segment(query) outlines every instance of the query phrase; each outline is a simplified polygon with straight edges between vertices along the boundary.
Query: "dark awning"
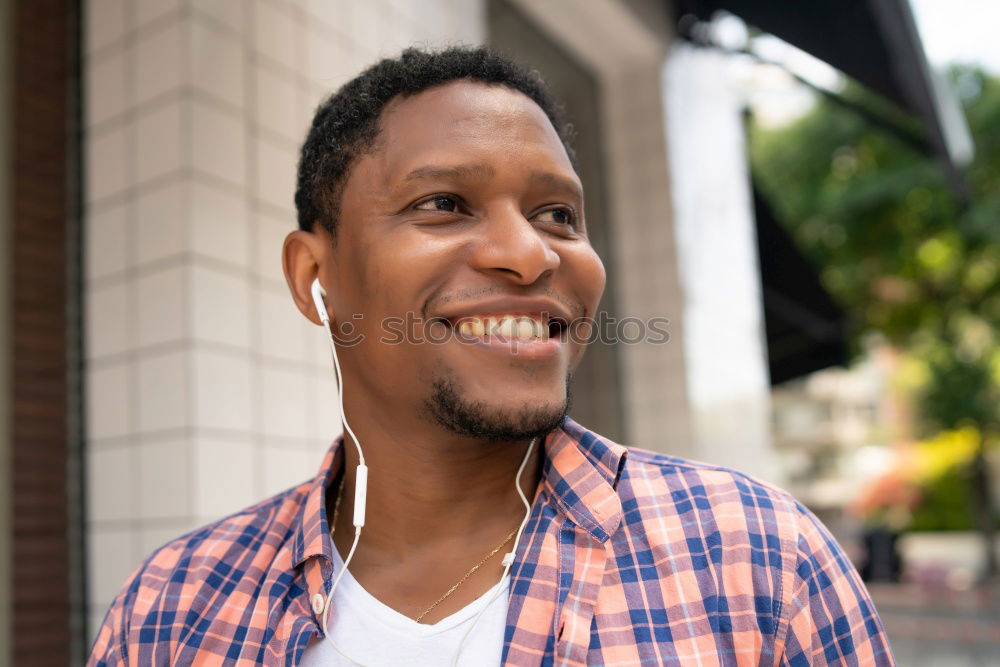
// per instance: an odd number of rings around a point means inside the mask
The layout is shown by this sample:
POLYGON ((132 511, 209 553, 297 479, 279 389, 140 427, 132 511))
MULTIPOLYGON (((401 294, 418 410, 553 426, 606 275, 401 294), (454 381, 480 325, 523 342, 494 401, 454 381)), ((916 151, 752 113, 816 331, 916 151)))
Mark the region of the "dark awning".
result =
POLYGON ((775 218, 769 205, 755 187, 753 191, 762 296, 770 378, 773 385, 828 367, 842 365, 847 362, 847 317, 821 285, 814 268, 796 247, 793 240, 775 218))
MULTIPOLYGON (((673 0, 672 5, 680 26, 689 15, 700 21, 710 21, 718 10, 736 15, 749 25, 777 37, 818 58, 888 100, 919 121, 924 133, 915 140, 940 161, 955 191, 964 198, 961 169, 971 159, 972 147, 966 122, 956 99, 929 65, 907 0, 673 0)), ((763 303, 771 383, 775 384, 831 366, 847 362, 847 317, 822 286, 813 266, 804 258, 756 189, 754 193, 763 303)))
POLYGON ((967 126, 956 99, 929 66, 908 0, 713 0, 676 0, 674 7, 679 17, 690 14, 701 20, 709 20, 716 11, 723 10, 738 16, 748 24, 773 35, 818 58, 889 100, 922 121, 925 142, 929 151, 940 160, 956 190, 963 192, 959 170, 971 157, 971 145, 967 126))

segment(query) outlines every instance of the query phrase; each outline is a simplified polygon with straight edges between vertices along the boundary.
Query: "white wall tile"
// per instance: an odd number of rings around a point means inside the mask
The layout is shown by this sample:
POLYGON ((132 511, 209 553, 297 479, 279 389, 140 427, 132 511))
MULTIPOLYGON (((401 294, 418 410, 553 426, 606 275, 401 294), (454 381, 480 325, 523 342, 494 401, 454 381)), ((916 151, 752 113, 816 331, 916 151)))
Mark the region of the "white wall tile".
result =
POLYGON ((131 348, 129 293, 129 286, 122 281, 90 289, 87 294, 85 311, 87 358, 97 359, 125 352, 131 348))
POLYGON ((132 389, 129 374, 129 365, 124 362, 89 368, 86 380, 87 434, 89 441, 126 435, 132 431, 130 400, 132 389))
POLYGON ((199 170, 239 186, 245 183, 246 173, 245 128, 241 117, 201 102, 193 101, 190 104, 192 131, 192 165, 199 170))
POLYGON ((280 76, 268 68, 257 66, 256 71, 256 86, 254 116, 257 123, 264 128, 281 134, 290 140, 301 140, 297 133, 298 109, 298 91, 293 81, 288 76, 280 76))
POLYGON ((136 506, 135 499, 137 490, 135 486, 136 472, 134 448, 128 445, 123 446, 105 447, 92 449, 86 458, 88 479, 87 490, 88 509, 91 520, 100 521, 127 520, 134 517, 136 506))
POLYGON ((258 307, 260 334, 260 350, 262 354, 278 359, 303 362, 308 361, 301 329, 300 321, 305 319, 294 303, 288 290, 272 289, 267 288, 259 291, 259 302, 258 307))
POLYGON ((96 526, 91 525, 87 542, 89 581, 88 597, 91 603, 97 606, 106 608, 121 589, 126 579, 141 562, 142 558, 136 551, 134 535, 131 529, 96 526))
POLYGON ((181 100, 174 100, 160 107, 144 112, 136 121, 135 149, 136 159, 136 179, 139 184, 177 171, 181 168, 184 157, 182 127, 182 115, 184 107, 181 100))
POLYGON ((114 117, 124 112, 126 108, 126 80, 125 57, 122 49, 116 49, 93 60, 85 69, 86 81, 85 85, 87 124, 90 127, 114 117))
POLYGON ((425 8, 416 3, 411 0, 388 0, 388 5, 400 17, 410 22, 417 21, 420 17, 420 11, 425 8))
POLYGON ((189 387, 188 369, 190 350, 185 349, 180 351, 143 356, 138 362, 138 431, 146 432, 186 427, 188 423, 187 406, 189 387))
POLYGON ((146 272, 138 278, 135 284, 136 294, 136 344, 141 347, 182 340, 188 333, 188 319, 187 314, 189 301, 185 287, 187 282, 186 268, 182 266, 171 266, 146 272))
POLYGON ((198 523, 191 516, 173 519, 159 519, 154 522, 144 522, 138 533, 138 552, 143 558, 184 534, 198 527, 198 523))
POLYGON ((198 341, 212 341, 245 348, 249 346, 249 289, 245 277, 232 274, 197 265, 189 268, 191 273, 190 292, 192 334, 198 341))
POLYGON ((191 490, 195 512, 200 518, 218 518, 238 511, 262 499, 256 495, 255 482, 255 469, 256 451, 250 439, 243 441, 231 441, 201 436, 196 439, 193 452, 194 464, 194 476, 191 490))
POLYGON ((245 432, 251 431, 254 416, 251 409, 252 382, 251 377, 251 362, 249 356, 238 356, 195 347, 193 363, 195 373, 194 384, 194 422, 197 426, 227 429, 245 432))
POLYGON ((186 45, 189 38, 186 32, 188 22, 178 18, 167 22, 153 31, 137 35, 134 47, 134 90, 136 103, 141 104, 170 91, 175 90, 184 84, 186 79, 186 45))
POLYGON ((190 217, 191 249, 196 253, 241 266, 248 266, 248 238, 250 227, 249 215, 245 199, 226 190, 196 181, 191 185, 191 204, 190 217))
POLYGON ((237 1, 199 0, 189 0, 189 5, 197 12, 209 16, 241 34, 245 32, 245 23, 246 19, 245 12, 248 3, 237 1))
POLYGON ((126 24, 125 0, 92 0, 83 3, 85 12, 85 33, 84 38, 87 52, 91 53, 109 46, 122 38, 125 32, 126 24))
POLYGON ((258 138, 256 143, 257 157, 257 181, 255 191, 262 200, 290 211, 294 211, 294 193, 297 164, 297 152, 289 146, 281 146, 265 138, 258 138))
POLYGON ((283 437, 305 438, 312 436, 307 414, 307 402, 306 381, 301 371, 291 370, 283 365, 264 362, 260 368, 262 429, 264 434, 283 437))
POLYGON ((319 23, 313 23, 308 25, 305 37, 306 71, 308 75, 314 82, 331 90, 340 86, 347 78, 348 74, 345 66, 347 59, 344 54, 340 36, 329 28, 319 23))
POLYGON ((263 466, 264 476, 263 482, 264 488, 262 493, 266 496, 270 496, 314 478, 322 462, 323 453, 289 447, 266 445, 263 449, 263 466))
POLYGON ((256 249, 253 265, 256 274, 275 285, 285 284, 281 255, 285 237, 298 227, 293 214, 289 213, 287 218, 278 217, 264 212, 259 212, 257 220, 257 230, 256 249))
POLYGON ((452 18, 452 39, 458 39, 467 44, 475 44, 485 42, 488 28, 487 13, 487 4, 483 2, 469 2, 465 0, 452 0, 445 7, 446 14, 452 18))
POLYGON ((244 103, 244 53, 241 43, 229 34, 195 20, 190 22, 191 40, 191 76, 193 85, 204 93, 236 107, 242 107, 244 103))
POLYGON ((189 443, 184 439, 169 439, 164 441, 144 442, 138 448, 139 477, 138 500, 139 515, 144 519, 155 519, 183 517, 190 515, 191 497, 189 478, 191 474, 189 443))
MULTIPOLYGON (((109 603, 95 604, 91 601, 87 610, 87 642, 93 644, 96 640, 103 623, 107 615, 109 603)), ((88 571, 92 568, 88 567, 88 571)))
POLYGON ((308 17, 306 23, 313 24, 318 22, 324 24, 324 29, 333 29, 338 26, 342 26, 344 31, 349 29, 346 24, 345 3, 339 2, 332 2, 329 0, 305 0, 304 5, 308 17))
POLYGON ((412 20, 398 10, 395 6, 388 5, 381 23, 381 38, 380 51, 383 56, 394 57, 404 49, 413 45, 416 32, 412 20))
POLYGON ((182 4, 181 0, 134 0, 133 9, 134 27, 138 28, 169 14, 177 11, 181 9, 182 4))
POLYGON ((349 12, 347 12, 350 28, 350 33, 353 43, 377 53, 381 48, 382 19, 380 12, 381 6, 373 1, 351 3, 349 12))
POLYGON ((126 125, 123 123, 103 130, 95 136, 91 136, 86 152, 87 156, 87 175, 86 182, 88 202, 95 203, 107 197, 120 194, 125 190, 129 183, 127 168, 128 161, 126 125))
POLYGON ((119 273, 125 269, 128 263, 126 220, 126 206, 122 204, 90 210, 86 214, 86 229, 85 234, 86 252, 85 263, 88 280, 92 280, 119 273))
POLYGON ((292 70, 296 67, 295 58, 295 42, 296 38, 295 29, 291 16, 291 10, 279 3, 267 0, 255 3, 255 34, 254 45, 259 52, 274 61, 292 70))
POLYGON ((138 267, 150 262, 177 256, 185 252, 188 245, 187 199, 190 189, 188 181, 179 181, 166 184, 140 193, 136 201, 135 248, 135 262, 138 267))

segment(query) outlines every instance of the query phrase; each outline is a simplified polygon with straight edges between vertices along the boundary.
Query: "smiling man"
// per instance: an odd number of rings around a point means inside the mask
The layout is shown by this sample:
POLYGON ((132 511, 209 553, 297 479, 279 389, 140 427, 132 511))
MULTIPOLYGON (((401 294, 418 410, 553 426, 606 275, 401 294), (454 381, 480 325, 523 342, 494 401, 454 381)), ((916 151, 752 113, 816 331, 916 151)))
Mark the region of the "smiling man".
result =
POLYGON ((586 335, 572 335, 594 315, 605 284, 604 267, 587 239, 583 195, 564 124, 538 76, 481 48, 430 53, 408 49, 399 59, 383 60, 343 87, 318 109, 302 151, 296 200, 300 228, 286 238, 282 260, 293 300, 307 318, 333 332, 348 438, 335 441, 313 480, 157 549, 130 578, 109 611, 92 652, 90 664, 477 665, 505 664, 892 665, 886 638, 867 592, 841 549, 812 515, 786 493, 734 471, 623 447, 566 418, 572 375, 586 349, 586 335))

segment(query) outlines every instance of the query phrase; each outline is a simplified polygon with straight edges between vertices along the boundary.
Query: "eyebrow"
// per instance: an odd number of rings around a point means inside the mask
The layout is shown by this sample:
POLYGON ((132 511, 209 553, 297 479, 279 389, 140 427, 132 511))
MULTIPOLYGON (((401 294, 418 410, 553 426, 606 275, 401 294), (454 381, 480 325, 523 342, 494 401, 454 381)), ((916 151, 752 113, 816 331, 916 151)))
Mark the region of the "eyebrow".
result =
MULTIPOLYGON (((492 166, 484 164, 471 164, 467 165, 446 166, 430 165, 415 168, 404 177, 403 182, 407 183, 422 180, 459 180, 477 178, 491 178, 495 176, 496 172, 492 166)), ((561 191, 570 196, 583 200, 583 193, 579 184, 570 178, 551 172, 535 170, 530 175, 530 181, 561 191)))
POLYGON ((580 185, 575 181, 566 177, 551 172, 539 171, 533 171, 531 175, 531 180, 542 184, 547 187, 559 190, 564 193, 582 200, 583 198, 583 192, 580 185))
POLYGON ((491 166, 482 164, 471 164, 473 165, 441 166, 431 165, 419 167, 409 172, 404 178, 404 182, 408 182, 420 180, 432 180, 465 179, 477 177, 482 178, 491 178, 495 175, 495 171, 491 166))

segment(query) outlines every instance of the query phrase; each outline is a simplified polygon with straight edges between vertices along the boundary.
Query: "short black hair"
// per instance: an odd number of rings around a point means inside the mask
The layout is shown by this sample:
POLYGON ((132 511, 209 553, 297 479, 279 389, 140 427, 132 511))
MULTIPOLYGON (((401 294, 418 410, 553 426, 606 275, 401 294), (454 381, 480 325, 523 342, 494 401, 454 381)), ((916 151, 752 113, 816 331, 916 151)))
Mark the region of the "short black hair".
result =
POLYGON ((562 111, 539 74, 485 47, 451 47, 437 52, 408 47, 398 57, 381 60, 341 87, 318 107, 300 153, 295 198, 299 228, 311 232, 314 223, 319 222, 335 237, 343 190, 352 163, 373 147, 380 131, 379 119, 385 106, 397 96, 406 97, 452 81, 465 80, 505 86, 526 95, 538 105, 550 120, 575 167, 575 157, 571 144, 572 129, 563 119, 562 111))

